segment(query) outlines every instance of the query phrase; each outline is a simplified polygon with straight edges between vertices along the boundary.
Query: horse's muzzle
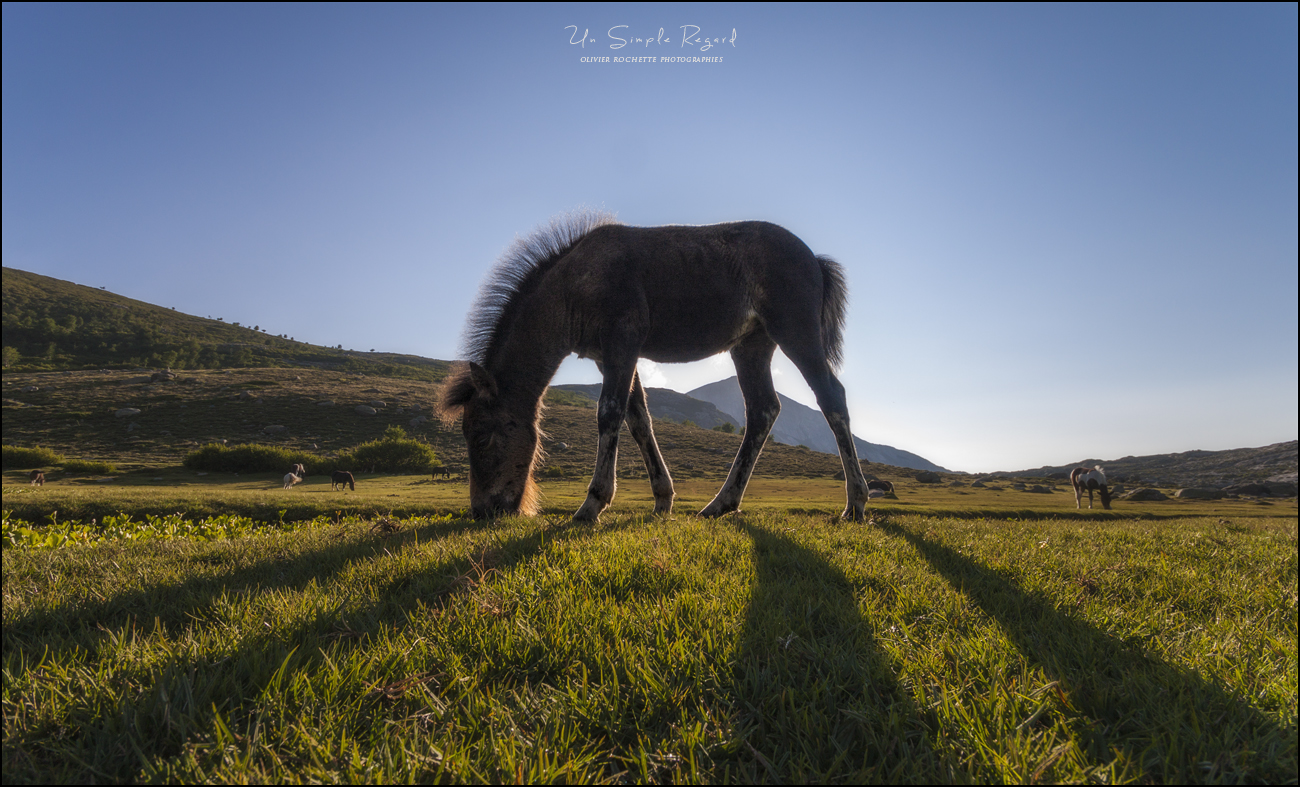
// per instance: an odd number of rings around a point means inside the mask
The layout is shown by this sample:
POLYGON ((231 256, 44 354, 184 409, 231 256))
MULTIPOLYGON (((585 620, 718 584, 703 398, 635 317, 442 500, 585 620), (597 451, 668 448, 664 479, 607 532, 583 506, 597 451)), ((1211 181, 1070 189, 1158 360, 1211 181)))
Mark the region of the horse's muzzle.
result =
POLYGON ((491 495, 486 503, 473 505, 470 509, 475 520, 496 519, 505 516, 515 515, 519 513, 521 501, 517 498, 512 500, 506 495, 491 495))

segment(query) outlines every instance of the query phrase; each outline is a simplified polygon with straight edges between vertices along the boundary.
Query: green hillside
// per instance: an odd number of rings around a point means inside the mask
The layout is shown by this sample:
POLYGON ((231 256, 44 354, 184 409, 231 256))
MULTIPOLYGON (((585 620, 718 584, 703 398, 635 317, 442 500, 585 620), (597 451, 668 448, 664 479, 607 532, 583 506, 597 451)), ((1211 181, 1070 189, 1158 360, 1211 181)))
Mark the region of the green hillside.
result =
POLYGON ((450 363, 415 356, 385 353, 366 353, 318 346, 267 333, 259 326, 249 326, 193 316, 98 289, 7 267, 3 269, 3 363, 6 371, 53 371, 147 367, 178 370, 271 367, 314 368, 379 376, 435 381, 445 376, 450 363))

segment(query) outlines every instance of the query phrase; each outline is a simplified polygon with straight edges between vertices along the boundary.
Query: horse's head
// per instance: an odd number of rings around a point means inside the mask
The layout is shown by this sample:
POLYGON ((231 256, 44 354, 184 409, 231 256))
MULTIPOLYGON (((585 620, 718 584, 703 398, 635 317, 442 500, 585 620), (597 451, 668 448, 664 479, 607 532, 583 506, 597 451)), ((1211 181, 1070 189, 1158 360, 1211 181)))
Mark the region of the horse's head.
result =
POLYGON ((494 377, 482 367, 472 362, 452 376, 442 390, 440 406, 445 421, 460 415, 468 450, 471 509, 476 519, 517 514, 531 516, 537 512, 537 490, 531 474, 539 449, 536 402, 515 402, 501 395, 494 377))

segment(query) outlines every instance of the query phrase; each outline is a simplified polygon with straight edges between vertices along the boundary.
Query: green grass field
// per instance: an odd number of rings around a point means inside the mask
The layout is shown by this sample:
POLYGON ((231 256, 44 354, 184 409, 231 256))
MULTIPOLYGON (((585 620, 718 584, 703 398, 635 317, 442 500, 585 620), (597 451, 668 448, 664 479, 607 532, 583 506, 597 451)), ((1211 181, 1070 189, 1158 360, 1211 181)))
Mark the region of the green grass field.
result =
MULTIPOLYGON (((59 518, 89 520, 120 512, 134 515, 182 513, 195 517, 234 513, 271 521, 283 510, 285 519, 309 519, 338 512, 362 516, 389 513, 404 515, 444 514, 465 511, 469 507, 468 487, 462 478, 358 474, 356 491, 331 491, 328 478, 317 474, 290 490, 284 490, 280 474, 237 475, 216 473, 203 475, 179 468, 151 468, 107 477, 50 473, 51 482, 43 488, 31 489, 23 472, 4 472, 4 508, 20 519, 42 524, 57 510, 59 518)), ((1297 499, 1168 500, 1153 502, 1117 502, 1113 511, 1078 509, 1068 484, 1049 494, 1018 491, 1007 485, 995 490, 919 483, 899 479, 897 498, 872 501, 871 509, 888 513, 919 513, 966 518, 1046 517, 1125 518, 1196 516, 1297 516, 1297 499)), ((826 478, 784 478, 759 475, 749 483, 745 506, 795 513, 840 513, 844 504, 844 482, 826 478)), ((544 513, 558 516, 575 511, 586 497, 587 477, 541 479, 544 513)), ((688 476, 675 479, 678 515, 699 512, 723 484, 719 477, 688 476)), ((644 472, 640 477, 620 478, 613 510, 631 515, 650 512, 654 502, 644 472)))
POLYGON ((574 527, 567 518, 585 493, 585 480, 547 482, 545 516, 480 524, 457 515, 468 502, 464 484, 411 477, 360 478, 357 493, 334 493, 318 478, 287 492, 267 478, 223 478, 151 470, 102 483, 87 477, 32 490, 5 473, 4 509, 56 510, 185 511, 301 511, 297 525, 267 524, 237 538, 147 537, 52 549, 7 547, 4 551, 4 770, 6 782, 168 781, 967 782, 1292 782, 1296 780, 1297 521, 1294 501, 1166 501, 1077 513, 1072 495, 915 486, 873 507, 870 523, 841 523, 842 481, 756 478, 741 514, 713 521, 692 516, 715 493, 719 479, 682 479, 676 515, 654 519, 645 480, 623 481, 615 507, 596 526, 574 527))

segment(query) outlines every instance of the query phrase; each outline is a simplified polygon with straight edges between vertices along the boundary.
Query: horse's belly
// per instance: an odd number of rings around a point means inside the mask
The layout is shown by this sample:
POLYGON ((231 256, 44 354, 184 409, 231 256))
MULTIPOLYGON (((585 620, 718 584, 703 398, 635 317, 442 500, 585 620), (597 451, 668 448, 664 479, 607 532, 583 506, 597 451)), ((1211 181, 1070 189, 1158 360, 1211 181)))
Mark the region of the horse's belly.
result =
POLYGON ((680 363, 701 360, 729 350, 758 325, 757 316, 751 311, 747 314, 721 314, 703 309, 689 320, 671 321, 655 321, 641 348, 640 356, 660 363, 680 363))

